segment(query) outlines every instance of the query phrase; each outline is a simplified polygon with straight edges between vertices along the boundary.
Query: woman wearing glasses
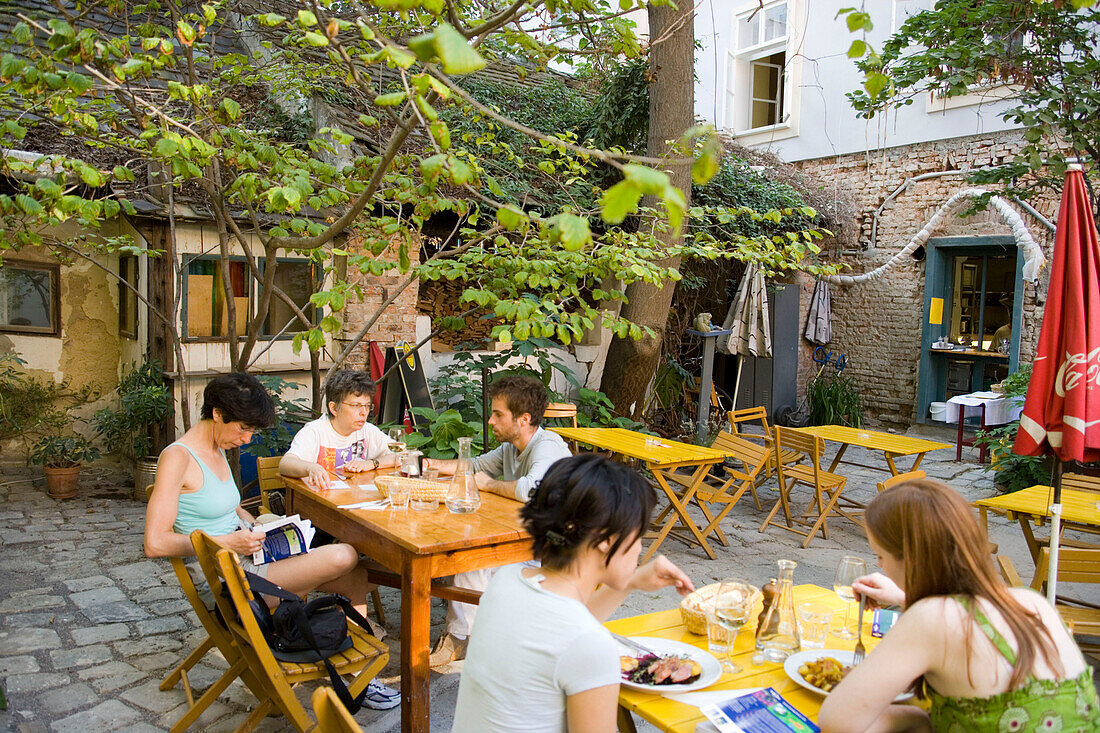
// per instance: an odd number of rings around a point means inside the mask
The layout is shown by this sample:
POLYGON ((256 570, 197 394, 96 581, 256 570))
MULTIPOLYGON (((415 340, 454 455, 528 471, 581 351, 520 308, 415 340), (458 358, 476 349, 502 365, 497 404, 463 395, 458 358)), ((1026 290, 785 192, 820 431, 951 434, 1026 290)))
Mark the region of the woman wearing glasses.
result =
POLYGON ((333 474, 368 471, 395 465, 396 455, 388 449, 389 440, 384 433, 368 421, 376 384, 365 371, 344 370, 328 376, 325 393, 327 414, 304 425, 294 438, 289 450, 280 461, 279 472, 285 476, 300 477, 308 484, 319 489, 329 488, 333 474))

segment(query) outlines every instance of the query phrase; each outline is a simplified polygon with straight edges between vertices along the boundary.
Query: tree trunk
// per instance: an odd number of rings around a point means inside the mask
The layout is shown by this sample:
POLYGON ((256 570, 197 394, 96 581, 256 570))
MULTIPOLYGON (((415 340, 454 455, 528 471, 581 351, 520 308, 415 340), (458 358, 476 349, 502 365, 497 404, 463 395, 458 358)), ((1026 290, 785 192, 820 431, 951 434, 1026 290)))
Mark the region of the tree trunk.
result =
MULTIPOLYGON (((690 3, 682 2, 679 9, 663 6, 648 6, 651 45, 649 63, 649 124, 647 154, 652 157, 662 157, 669 153, 669 141, 676 141, 693 123, 694 10, 690 3)), ((630 321, 652 329, 659 335, 637 341, 615 337, 610 344, 601 387, 615 405, 618 413, 640 419, 644 410, 646 391, 656 371, 661 350, 661 336, 665 329, 676 283, 669 283, 660 288, 637 281, 629 285, 626 292, 629 302, 623 304, 620 314, 630 321)), ((690 207, 691 179, 689 165, 678 165, 668 169, 673 184, 682 190, 690 207)), ((673 244, 673 232, 658 235, 666 246, 673 244)), ((666 263, 677 267, 679 260, 671 259, 666 263)), ((655 207, 656 201, 647 199, 646 205, 655 207)))

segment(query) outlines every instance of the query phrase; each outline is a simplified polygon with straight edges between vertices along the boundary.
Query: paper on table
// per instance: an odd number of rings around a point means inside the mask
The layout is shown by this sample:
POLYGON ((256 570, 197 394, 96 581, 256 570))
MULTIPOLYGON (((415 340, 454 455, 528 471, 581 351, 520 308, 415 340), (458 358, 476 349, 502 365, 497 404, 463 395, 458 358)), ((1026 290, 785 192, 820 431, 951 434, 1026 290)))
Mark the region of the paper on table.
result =
POLYGON ((351 488, 350 484, 343 480, 336 480, 330 485, 329 489, 347 489, 351 488))
POLYGON ((701 707, 705 705, 716 705, 726 700, 755 692, 764 688, 758 687, 753 688, 710 690, 677 694, 666 694, 665 698, 697 707, 701 707))

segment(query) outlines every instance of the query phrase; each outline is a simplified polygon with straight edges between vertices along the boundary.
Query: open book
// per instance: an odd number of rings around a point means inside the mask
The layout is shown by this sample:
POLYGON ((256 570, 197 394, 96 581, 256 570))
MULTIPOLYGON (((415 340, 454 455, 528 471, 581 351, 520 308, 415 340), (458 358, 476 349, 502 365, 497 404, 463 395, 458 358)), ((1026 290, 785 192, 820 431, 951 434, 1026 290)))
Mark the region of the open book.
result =
POLYGON ((252 561, 256 566, 308 552, 316 531, 308 519, 304 520, 298 514, 287 517, 283 517, 265 524, 257 524, 252 528, 267 533, 262 548, 253 554, 252 561))

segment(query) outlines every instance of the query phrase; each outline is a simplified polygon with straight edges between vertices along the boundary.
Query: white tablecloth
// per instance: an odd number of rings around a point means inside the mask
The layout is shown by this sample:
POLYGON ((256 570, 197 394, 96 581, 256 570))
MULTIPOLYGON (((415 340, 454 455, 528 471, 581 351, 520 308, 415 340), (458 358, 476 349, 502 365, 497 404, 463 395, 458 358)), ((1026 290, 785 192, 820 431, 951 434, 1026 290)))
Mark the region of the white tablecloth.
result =
MULTIPOLYGON (((959 418, 959 405, 973 408, 984 403, 986 407, 986 425, 991 426, 1002 425, 1018 419, 1023 410, 1024 402, 1023 398, 1007 398, 997 393, 991 392, 977 392, 968 394, 955 396, 948 400, 945 417, 945 423, 957 423, 959 418)), ((981 411, 977 409, 968 409, 965 414, 977 416, 981 411)))

